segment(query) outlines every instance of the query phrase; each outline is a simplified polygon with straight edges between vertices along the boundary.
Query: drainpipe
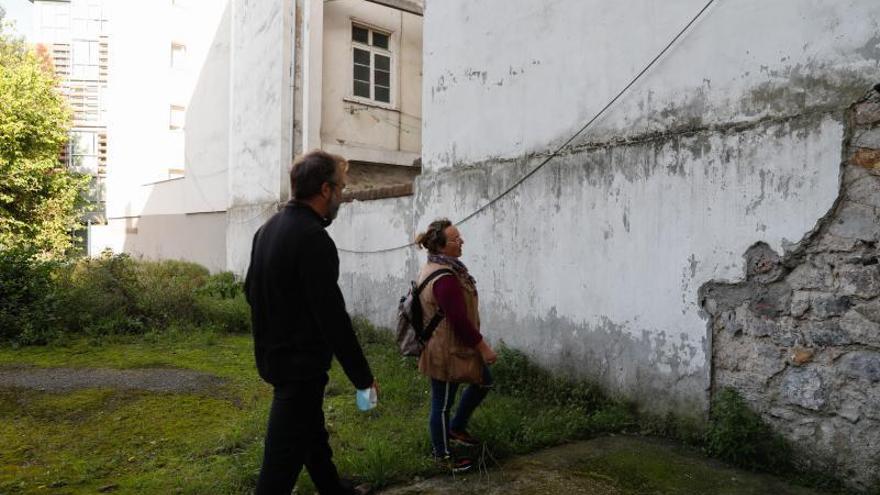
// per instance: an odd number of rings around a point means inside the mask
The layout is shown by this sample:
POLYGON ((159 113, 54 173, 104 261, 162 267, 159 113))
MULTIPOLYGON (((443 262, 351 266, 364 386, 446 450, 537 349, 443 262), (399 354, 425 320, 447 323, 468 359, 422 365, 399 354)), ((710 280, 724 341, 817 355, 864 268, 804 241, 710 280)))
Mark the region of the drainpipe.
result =
POLYGON ((290 80, 289 89, 291 97, 290 138, 291 162, 296 156, 295 124, 296 116, 296 93, 295 89, 296 83, 296 34, 298 27, 296 24, 296 13, 298 0, 291 0, 291 6, 290 13, 291 17, 290 24, 290 51, 291 49, 289 76, 290 80))

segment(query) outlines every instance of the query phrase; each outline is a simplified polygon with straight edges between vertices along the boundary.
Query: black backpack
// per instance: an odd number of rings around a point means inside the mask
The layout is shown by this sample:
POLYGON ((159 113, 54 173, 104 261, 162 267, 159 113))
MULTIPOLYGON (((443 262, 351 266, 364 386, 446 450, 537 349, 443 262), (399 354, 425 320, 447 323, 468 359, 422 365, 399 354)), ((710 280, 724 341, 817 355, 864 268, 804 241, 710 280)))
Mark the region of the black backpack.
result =
POLYGON ((400 352, 403 356, 419 356, 436 328, 444 317, 443 311, 439 310, 430 320, 426 326, 424 320, 423 310, 419 296, 426 286, 434 279, 445 274, 454 274, 453 270, 446 268, 441 268, 429 274, 421 284, 417 285, 415 281, 411 281, 411 287, 407 294, 400 299, 398 310, 397 341, 400 352))

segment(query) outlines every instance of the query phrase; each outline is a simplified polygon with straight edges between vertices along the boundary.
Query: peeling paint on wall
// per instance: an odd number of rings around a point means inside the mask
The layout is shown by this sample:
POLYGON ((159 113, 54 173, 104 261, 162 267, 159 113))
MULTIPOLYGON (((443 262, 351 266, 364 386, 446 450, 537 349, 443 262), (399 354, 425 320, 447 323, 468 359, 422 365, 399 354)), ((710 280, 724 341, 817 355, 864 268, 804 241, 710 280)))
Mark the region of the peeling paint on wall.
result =
POLYGON ((798 446, 804 464, 834 472, 856 488, 866 489, 880 482, 880 458, 876 446, 880 444, 880 255, 880 173, 861 153, 880 149, 872 136, 880 130, 880 91, 874 91, 848 111, 841 185, 837 201, 805 238, 781 255, 764 243, 756 243, 745 252, 746 268, 745 280, 737 283, 710 282, 701 287, 701 303, 710 316, 709 330, 712 335, 712 392, 728 386, 736 389, 779 431, 798 446))
MULTIPOLYGON (((708 280, 741 280, 741 254, 758 240, 777 253, 792 247, 836 201, 846 108, 880 71, 872 53, 857 53, 876 33, 866 19, 880 17, 880 4, 855 2, 843 7, 784 0, 771 3, 746 0, 746 4, 719 3, 664 59, 576 143, 492 207, 459 227, 465 240, 464 258, 480 286, 484 334, 494 343, 503 340, 557 371, 595 379, 607 389, 655 411, 701 416, 708 405, 712 335, 706 331, 706 312, 699 306, 698 289, 708 280), (779 18, 795 19, 780 29, 779 18)), ((487 203, 546 159, 548 152, 570 137, 656 52, 658 43, 677 31, 699 2, 682 2, 660 8, 648 1, 634 0, 612 5, 595 1, 559 0, 550 14, 523 16, 535 6, 525 0, 489 0, 477 3, 435 3, 425 20, 424 174, 417 179, 411 212, 409 236, 438 216, 460 219, 487 203), (620 18, 636 28, 619 30, 620 18), (485 43, 488 30, 495 43, 485 43), (550 23, 552 33, 538 27, 550 23)), ((386 274, 371 267, 371 255, 343 255, 343 262, 358 268, 349 290, 362 295, 373 280, 385 289, 386 274)), ((412 273, 392 275, 403 281, 414 276, 423 254, 408 249, 397 254, 395 267, 412 273)), ((382 247, 387 220, 370 217, 377 233, 365 233, 347 246, 382 247)), ((369 294, 371 313, 397 304, 369 294)), ((875 158, 862 152, 857 159, 871 165, 875 158)), ((768 299, 767 314, 779 309, 768 299)), ((374 211, 365 203, 359 216, 374 211)), ((393 263, 382 254, 377 264, 393 263)))

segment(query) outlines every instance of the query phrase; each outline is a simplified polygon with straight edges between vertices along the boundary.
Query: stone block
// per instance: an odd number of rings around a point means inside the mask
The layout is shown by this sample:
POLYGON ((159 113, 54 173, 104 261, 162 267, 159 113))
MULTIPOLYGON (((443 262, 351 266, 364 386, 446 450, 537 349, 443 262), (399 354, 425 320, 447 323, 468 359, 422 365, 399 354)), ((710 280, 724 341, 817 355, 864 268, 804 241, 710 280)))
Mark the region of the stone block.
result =
MULTIPOLYGON (((870 205, 864 205, 852 202, 844 202, 837 211, 837 214, 829 226, 828 233, 833 236, 840 237, 852 240, 858 240, 877 241, 880 237, 880 210, 870 205)), ((852 249, 853 242, 849 249, 852 249)))
POLYGON ((801 317, 809 310, 811 305, 812 295, 810 292, 797 290, 793 292, 790 312, 792 317, 801 317))
MULTIPOLYGON (((871 320, 865 314, 873 310, 880 311, 880 302, 876 301, 868 304, 856 306, 845 314, 838 322, 842 330, 854 343, 873 346, 880 347, 880 323, 871 320), (873 303, 873 307, 869 306, 873 303)), ((880 313, 874 316, 880 318, 880 313)))
POLYGON ((841 417, 853 423, 858 422, 862 415, 861 411, 861 407, 859 403, 848 402, 840 405, 837 410, 837 414, 841 417))
POLYGON ((819 266, 808 262, 797 266, 790 272, 786 278, 786 282, 795 290, 802 289, 823 289, 829 287, 831 282, 831 271, 824 265, 819 266))
POLYGON ((843 296, 824 294, 812 298, 811 305, 812 315, 816 318, 821 319, 825 319, 836 316, 842 315, 852 307, 852 302, 850 296, 843 296))
POLYGON ((880 121, 880 103, 869 101, 858 104, 855 108, 854 117, 855 115, 855 123, 858 125, 872 124, 880 121))
POLYGON ((746 273, 747 279, 754 279, 757 281, 765 283, 776 281, 784 274, 780 261, 780 256, 770 247, 766 243, 760 242, 749 248, 744 255, 746 260, 746 273))
POLYGON ((848 345, 853 343, 851 336, 845 331, 837 321, 830 320, 824 321, 804 321, 799 324, 799 329, 805 344, 815 347, 828 347, 848 345))
POLYGON ((780 330, 778 322, 772 318, 757 315, 744 306, 737 308, 734 314, 736 331, 754 337, 765 337, 777 334, 780 330))
POLYGON ((789 357, 789 361, 796 366, 802 366, 812 361, 814 354, 814 350, 807 348, 798 346, 793 349, 792 350, 789 357))
POLYGON ((847 167, 850 169, 862 171, 862 177, 852 182, 846 187, 845 196, 847 200, 858 203, 880 207, 880 170, 872 170, 862 169, 858 167, 847 167))
POLYGON ((817 370, 810 368, 789 368, 785 373, 780 385, 780 394, 786 403, 817 411, 822 410, 826 405, 829 392, 821 374, 817 370))
POLYGON ((868 320, 875 323, 880 323, 880 300, 876 300, 866 303, 857 305, 854 309, 856 311, 862 316, 868 320))
POLYGON ((849 161, 850 164, 872 170, 880 169, 880 150, 865 148, 857 148, 851 157, 849 161))
POLYGON ((760 289, 750 304, 749 309, 758 316, 769 317, 776 317, 787 313, 790 308, 792 291, 790 286, 785 283, 776 283, 760 289))
POLYGON ((839 367, 847 377, 864 381, 871 383, 880 383, 880 353, 871 351, 854 351, 842 356, 839 361, 839 367))
POLYGON ((880 294, 880 265, 846 265, 838 269, 838 277, 840 285, 838 291, 842 295, 856 296, 861 298, 870 299, 880 294))
POLYGON ((859 148, 876 149, 880 149, 880 127, 870 129, 865 129, 857 130, 854 134, 852 142, 852 145, 859 148))

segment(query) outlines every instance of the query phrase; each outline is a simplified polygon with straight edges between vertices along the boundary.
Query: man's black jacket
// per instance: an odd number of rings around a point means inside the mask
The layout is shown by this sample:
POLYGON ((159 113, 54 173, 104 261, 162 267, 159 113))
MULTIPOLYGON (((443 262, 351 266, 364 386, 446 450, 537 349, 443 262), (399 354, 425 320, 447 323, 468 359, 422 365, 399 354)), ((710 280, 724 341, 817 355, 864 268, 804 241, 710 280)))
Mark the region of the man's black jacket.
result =
POLYGON ((251 309, 256 361, 259 374, 268 383, 278 386, 294 381, 317 378, 326 373, 334 353, 352 383, 359 389, 368 388, 374 380, 355 334, 338 284, 339 264, 336 246, 324 228, 328 223, 306 204, 290 202, 259 229, 254 237, 250 263, 245 284, 245 293, 251 309))

